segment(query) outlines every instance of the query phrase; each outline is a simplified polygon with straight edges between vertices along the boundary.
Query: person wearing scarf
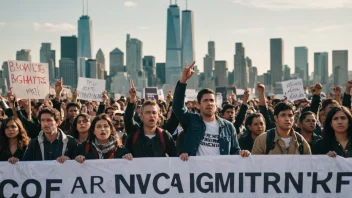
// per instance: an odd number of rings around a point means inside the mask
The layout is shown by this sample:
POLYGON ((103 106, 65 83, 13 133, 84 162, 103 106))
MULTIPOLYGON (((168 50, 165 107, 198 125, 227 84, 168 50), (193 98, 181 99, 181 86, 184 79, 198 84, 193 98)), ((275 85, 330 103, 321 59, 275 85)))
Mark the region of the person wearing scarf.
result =
POLYGON ((127 148, 124 147, 112 124, 111 119, 106 114, 102 114, 96 117, 95 117, 89 129, 89 136, 87 140, 78 146, 77 152, 75 160, 80 163, 82 163, 87 159, 107 159, 122 158, 132 160, 132 156, 129 152, 127 148))

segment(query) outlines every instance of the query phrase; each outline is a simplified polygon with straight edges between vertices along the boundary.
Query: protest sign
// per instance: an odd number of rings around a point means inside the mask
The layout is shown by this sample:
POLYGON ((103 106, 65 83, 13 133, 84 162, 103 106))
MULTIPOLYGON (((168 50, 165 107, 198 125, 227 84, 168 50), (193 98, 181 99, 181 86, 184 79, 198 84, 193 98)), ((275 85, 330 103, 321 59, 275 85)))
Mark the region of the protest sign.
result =
POLYGON ((210 156, 190 157, 186 163, 177 158, 136 158, 131 161, 121 159, 107 160, 87 160, 82 164, 69 160, 63 164, 53 161, 19 162, 14 165, 7 162, 0 162, 0 197, 73 197, 77 198, 104 197, 112 197, 127 198, 131 197, 148 198, 160 197, 177 198, 197 197, 201 198, 254 197, 277 198, 285 197, 289 198, 306 197, 326 198, 335 197, 349 197, 352 185, 352 161, 341 157, 333 158, 326 156, 304 156, 273 155, 269 156, 252 156, 245 158, 238 156, 210 156))
POLYGON ((217 93, 221 93, 223 98, 223 100, 227 100, 227 88, 225 87, 216 87, 215 93, 216 92, 217 93))
POLYGON ((217 93, 216 97, 218 97, 216 99, 218 109, 219 108, 223 107, 222 106, 223 101, 223 97, 222 93, 217 93))
POLYGON ((105 90, 105 86, 106 84, 105 80, 95 79, 79 77, 78 81, 77 92, 78 95, 77 99, 79 99, 91 101, 102 101, 102 94, 105 90))
POLYGON ((158 92, 158 99, 164 100, 165 98, 164 97, 164 93, 162 89, 159 89, 158 92))
POLYGON ((149 88, 144 88, 144 96, 145 100, 153 100, 158 101, 159 97, 158 99, 158 89, 155 87, 147 87, 149 88))
POLYGON ((23 61, 8 61, 8 67, 10 82, 10 87, 12 88, 12 92, 19 98, 30 99, 43 99, 49 94, 49 90, 50 86, 49 78, 48 63, 35 63, 23 61))
POLYGON ((198 92, 197 93, 195 89, 186 89, 185 96, 185 102, 192 101, 193 101, 197 100, 197 96, 198 92))
POLYGON ((287 98, 290 101, 294 101, 300 99, 306 98, 306 95, 304 91, 302 79, 293 79, 295 80, 283 81, 282 83, 283 93, 287 98))
POLYGON ((136 96, 141 99, 142 97, 142 93, 137 91, 136 92, 136 96))

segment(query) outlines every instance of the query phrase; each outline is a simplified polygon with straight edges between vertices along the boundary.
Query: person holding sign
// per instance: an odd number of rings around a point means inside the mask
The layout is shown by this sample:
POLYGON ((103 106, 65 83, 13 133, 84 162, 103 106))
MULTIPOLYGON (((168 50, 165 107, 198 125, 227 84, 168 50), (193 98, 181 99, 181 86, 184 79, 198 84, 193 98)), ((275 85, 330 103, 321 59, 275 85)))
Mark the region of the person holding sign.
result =
POLYGON ((17 118, 11 117, 13 118, 8 118, 3 121, 0 131, 0 161, 8 161, 13 164, 14 164, 20 160, 22 160, 23 155, 28 146, 30 140, 25 129, 24 128, 20 120, 17 118))
POLYGON ((194 61, 189 67, 187 62, 181 79, 176 86, 174 94, 174 99, 172 109, 175 113, 182 126, 185 130, 183 140, 184 144, 182 150, 184 153, 180 155, 181 160, 187 161, 189 156, 223 155, 231 155, 238 154, 244 157, 248 157, 251 153, 246 150, 240 150, 234 125, 228 121, 216 115, 217 106, 216 105, 216 95, 214 91, 210 89, 204 89, 198 92, 197 99, 199 104, 200 114, 190 112, 185 105, 185 95, 188 78, 189 79, 193 76, 194 72, 193 67, 195 63, 194 61))
POLYGON ((96 117, 95 117, 89 129, 89 136, 87 141, 79 145, 77 151, 77 155, 75 159, 77 162, 82 163, 87 159, 103 159, 124 158, 132 161, 132 156, 125 147, 123 147, 121 139, 118 136, 114 128, 110 118, 106 114, 102 114, 96 117))
POLYGON ((130 82, 131 88, 129 92, 130 96, 130 101, 127 106, 124 119, 126 131, 128 135, 126 142, 126 146, 131 153, 132 153, 133 157, 163 157, 168 156, 173 157, 177 156, 177 150, 171 134, 167 131, 157 126, 157 124, 160 118, 159 111, 159 107, 155 100, 147 101, 142 105, 140 117, 142 121, 142 125, 137 123, 133 120, 133 110, 135 106, 136 96, 136 91, 132 79, 130 82))

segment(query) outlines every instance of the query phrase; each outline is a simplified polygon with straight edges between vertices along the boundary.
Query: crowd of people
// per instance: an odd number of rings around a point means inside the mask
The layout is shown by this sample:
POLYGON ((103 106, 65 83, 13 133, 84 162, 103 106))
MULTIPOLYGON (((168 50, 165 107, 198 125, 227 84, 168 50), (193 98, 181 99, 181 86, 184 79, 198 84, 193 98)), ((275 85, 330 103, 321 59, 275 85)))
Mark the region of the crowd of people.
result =
POLYGON ((48 99, 36 100, 19 99, 10 91, 6 98, 0 97, 0 114, 1 118, 0 137, 0 161, 7 161, 13 164, 19 161, 31 161, 54 160, 63 163, 67 160, 73 160, 83 164, 85 160, 122 158, 129 160, 142 157, 178 157, 185 162, 192 156, 223 155, 239 155, 245 158, 251 155, 320 155, 352 157, 352 148, 350 140, 352 135, 351 95, 352 81, 347 82, 345 92, 342 96, 340 87, 334 88, 334 98, 321 98, 322 86, 318 83, 311 87, 311 100, 305 99, 290 101, 265 96, 265 85, 257 83, 258 99, 250 98, 247 89, 244 93, 241 104, 237 100, 234 93, 223 102, 221 109, 217 107, 216 94, 212 89, 204 89, 198 92, 196 101, 185 101, 185 94, 187 86, 187 80, 191 78, 194 72, 194 63, 185 67, 180 80, 177 84, 173 94, 169 92, 165 100, 144 100, 137 97, 134 82, 130 81, 131 88, 129 92, 129 97, 122 97, 118 100, 110 99, 105 91, 102 95, 102 102, 77 100, 77 91, 73 92, 72 100, 64 100, 60 98, 63 87, 61 79, 55 85, 56 95, 48 99))

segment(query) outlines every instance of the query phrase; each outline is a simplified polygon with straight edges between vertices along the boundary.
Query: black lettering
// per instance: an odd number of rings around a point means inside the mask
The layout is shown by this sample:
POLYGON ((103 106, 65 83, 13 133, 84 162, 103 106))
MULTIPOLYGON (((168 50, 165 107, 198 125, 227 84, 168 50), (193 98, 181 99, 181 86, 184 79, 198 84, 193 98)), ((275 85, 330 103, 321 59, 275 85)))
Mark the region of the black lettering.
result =
POLYGON ((194 193, 195 191, 195 184, 194 173, 191 173, 190 176, 190 193, 194 193))
POLYGON ((145 180, 144 184, 142 178, 140 174, 138 174, 136 175, 139 186, 142 194, 146 194, 147 189, 151 175, 152 174, 147 174, 146 178, 146 182, 145 180))
POLYGON ((213 183, 211 182, 207 182, 203 183, 209 188, 203 188, 201 182, 201 181, 203 177, 208 177, 209 179, 213 179, 212 175, 208 173, 201 173, 197 178, 196 184, 199 191, 203 193, 213 192, 213 183))
POLYGON ((246 176, 250 177, 250 184, 251 182, 250 186, 251 184, 250 191, 253 193, 255 193, 256 185, 256 178, 257 176, 261 176, 263 174, 261 173, 245 173, 245 177, 246 176))
POLYGON ((274 189, 276 192, 277 193, 282 193, 282 192, 279 188, 277 184, 279 183, 280 179, 280 175, 276 173, 264 173, 264 193, 268 193, 269 187, 270 184, 274 189), (273 181, 269 181, 269 177, 273 177, 276 179, 273 181))
POLYGON ((52 184, 62 184, 62 180, 60 179, 47 179, 46 182, 46 197, 49 198, 51 197, 51 192, 56 191, 60 191, 60 187, 52 187, 52 184))
MULTIPOLYGON (((4 192, 4 187, 7 185, 5 184, 10 184, 14 187, 12 188, 16 188, 19 187, 18 183, 16 181, 8 179, 4 180, 0 183, 0 195, 1 197, 5 197, 4 192)), ((17 198, 18 196, 19 195, 14 193, 10 198, 17 198)))
POLYGON ((344 176, 347 177, 351 177, 352 175, 352 173, 350 172, 338 172, 337 175, 336 189, 336 193, 341 193, 341 189, 342 185, 347 185, 351 182, 350 181, 342 180, 344 176))
POLYGON ((243 181, 244 179, 243 180, 243 176, 244 178, 243 173, 239 173, 239 192, 242 193, 243 193, 243 181))
POLYGON ((164 189, 166 190, 161 191, 158 187, 158 181, 160 177, 165 177, 166 179, 170 179, 169 175, 165 173, 160 173, 156 175, 153 180, 153 187, 156 193, 157 192, 159 194, 165 194, 169 192, 169 188, 164 189))
POLYGON ((101 185, 103 182, 103 177, 99 176, 91 176, 91 194, 95 193, 94 192, 94 186, 98 186, 100 190, 101 190, 104 194, 105 192, 101 186, 101 185), (96 178, 100 180, 101 181, 99 181, 96 183, 95 184, 95 180, 96 178))
POLYGON ((317 172, 313 172, 313 176, 312 189, 312 193, 317 193, 317 186, 320 185, 321 185, 323 189, 325 192, 326 193, 331 193, 331 192, 328 186, 327 187, 327 183, 332 177, 332 172, 328 172, 328 177, 323 180, 318 180, 318 174, 317 172))
POLYGON ((42 190, 42 188, 40 182, 34 179, 29 179, 25 181, 22 186, 21 191, 21 192, 23 196, 24 197, 39 198, 41 194, 42 190), (27 193, 27 186, 30 184, 34 184, 36 188, 36 191, 34 196, 29 196, 27 193))
POLYGON ((215 173, 215 192, 217 192, 217 194, 220 190, 220 184, 221 186, 222 192, 227 192, 228 187, 230 184, 230 193, 234 193, 234 173, 228 173, 227 179, 225 184, 224 181, 222 173, 215 173))
POLYGON ((296 182, 296 181, 290 172, 286 172, 285 175, 285 190, 284 188, 285 193, 289 193, 289 185, 290 181, 291 183, 294 187, 298 193, 302 193, 303 191, 303 173, 301 172, 298 173, 298 182, 296 182))
POLYGON ((76 188, 81 188, 84 194, 87 194, 87 191, 83 181, 82 177, 77 177, 74 184, 73 188, 71 192, 71 194, 73 194, 76 188), (77 184, 78 183, 80 184, 77 184))
POLYGON ((177 187, 179 193, 184 193, 183 188, 181 181, 180 176, 177 172, 176 174, 174 174, 171 182, 171 186, 173 187, 177 187))
POLYGON ((118 174, 119 175, 115 175, 116 194, 120 194, 121 193, 120 186, 120 180, 124 186, 130 194, 135 194, 135 177, 134 175, 130 175, 130 183, 128 184, 124 177, 122 176, 124 175, 118 174))

